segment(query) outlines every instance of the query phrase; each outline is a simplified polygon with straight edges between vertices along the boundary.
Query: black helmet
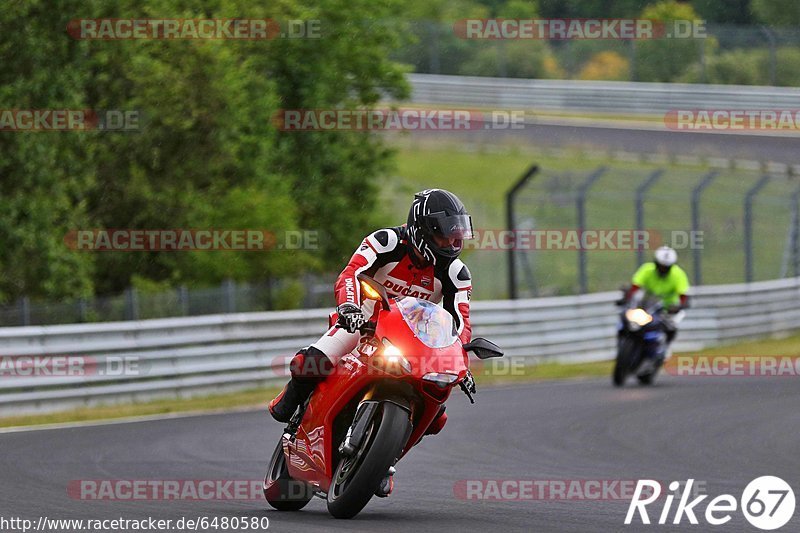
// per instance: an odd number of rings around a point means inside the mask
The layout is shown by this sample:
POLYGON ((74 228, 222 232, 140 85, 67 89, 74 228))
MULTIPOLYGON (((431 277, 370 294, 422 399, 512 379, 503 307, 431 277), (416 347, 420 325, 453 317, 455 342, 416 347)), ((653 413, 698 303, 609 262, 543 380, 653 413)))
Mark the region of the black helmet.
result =
POLYGON ((473 231, 471 217, 467 212, 462 202, 451 192, 440 189, 428 189, 423 191, 416 193, 408 215, 407 226, 410 244, 427 260, 435 264, 437 260, 451 260, 457 257, 463 248, 463 240, 473 238, 473 231), (434 237, 453 239, 452 243, 442 246, 435 241, 434 237))

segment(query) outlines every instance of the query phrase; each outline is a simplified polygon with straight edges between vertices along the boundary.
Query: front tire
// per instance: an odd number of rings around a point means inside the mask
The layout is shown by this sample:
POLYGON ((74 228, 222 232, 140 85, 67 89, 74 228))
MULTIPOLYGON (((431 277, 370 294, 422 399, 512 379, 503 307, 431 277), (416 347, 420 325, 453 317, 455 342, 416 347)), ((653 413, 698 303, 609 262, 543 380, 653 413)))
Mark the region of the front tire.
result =
POLYGON ((618 351, 612 377, 612 381, 615 386, 620 387, 623 385, 631 369, 638 347, 636 340, 628 337, 622 337, 618 344, 618 351))
POLYGON ((327 497, 327 509, 334 518, 352 518, 362 510, 374 494, 388 471, 402 451, 411 428, 408 412, 394 403, 384 402, 379 416, 374 417, 367 429, 361 448, 351 455, 341 458, 334 473, 327 497))
POLYGON ((654 380, 660 369, 663 364, 663 361, 659 361, 654 364, 653 370, 643 375, 637 375, 637 378, 640 384, 644 386, 648 386, 653 384, 654 380))
POLYGON ((291 478, 286 465, 286 458, 283 448, 281 438, 273 454, 264 480, 263 491, 266 500, 275 509, 281 511, 298 511, 305 507, 313 496, 309 486, 305 483, 291 478))

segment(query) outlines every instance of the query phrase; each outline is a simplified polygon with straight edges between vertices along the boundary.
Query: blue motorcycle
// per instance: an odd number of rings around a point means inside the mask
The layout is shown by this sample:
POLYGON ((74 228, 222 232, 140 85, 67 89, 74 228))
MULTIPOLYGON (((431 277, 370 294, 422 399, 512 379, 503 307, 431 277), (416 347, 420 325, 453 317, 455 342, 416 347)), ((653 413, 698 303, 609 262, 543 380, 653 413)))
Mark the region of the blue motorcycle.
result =
POLYGON ((629 375, 635 374, 640 384, 651 385, 666 357, 668 347, 666 329, 671 319, 658 298, 643 298, 638 301, 634 299, 623 307, 618 323, 617 354, 612 379, 615 386, 622 386, 629 375))

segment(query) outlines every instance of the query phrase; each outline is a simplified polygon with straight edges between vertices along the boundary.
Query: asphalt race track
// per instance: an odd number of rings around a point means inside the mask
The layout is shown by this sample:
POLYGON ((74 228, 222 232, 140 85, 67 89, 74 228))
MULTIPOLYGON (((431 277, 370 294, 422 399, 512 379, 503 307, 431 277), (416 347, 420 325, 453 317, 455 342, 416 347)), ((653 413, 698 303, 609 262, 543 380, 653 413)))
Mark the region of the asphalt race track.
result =
MULTIPOLYGON (((459 392, 448 401, 449 424, 440 435, 427 438, 399 464, 394 495, 384 501, 374 498, 360 515, 349 522, 329 518, 323 500, 314 499, 303 511, 294 514, 272 511, 263 500, 167 501, 84 501, 67 495, 69 480, 147 479, 151 480, 260 479, 282 428, 261 412, 219 414, 120 424, 0 434, 2 482, 0 488, 0 515, 36 519, 43 514, 50 518, 189 518, 205 516, 268 517, 273 531, 495 531, 576 532, 710 530, 701 516, 709 499, 720 494, 731 494, 738 500, 748 481, 763 475, 777 475, 789 482, 800 496, 800 451, 798 432, 800 425, 800 386, 792 378, 680 378, 661 376, 655 387, 645 388, 630 384, 624 389, 613 389, 609 380, 550 382, 480 390, 474 406, 459 392), (665 483, 692 478, 703 483, 710 497, 696 507, 702 525, 661 526, 623 525, 629 500, 493 501, 466 500, 453 495, 458 480, 634 480, 648 477, 665 483)), ((737 509, 730 523, 712 528, 716 531, 756 531, 737 509)), ((779 531, 800 531, 800 512, 796 511, 793 520, 779 531)), ((652 521, 657 521, 664 499, 649 507, 652 521)))

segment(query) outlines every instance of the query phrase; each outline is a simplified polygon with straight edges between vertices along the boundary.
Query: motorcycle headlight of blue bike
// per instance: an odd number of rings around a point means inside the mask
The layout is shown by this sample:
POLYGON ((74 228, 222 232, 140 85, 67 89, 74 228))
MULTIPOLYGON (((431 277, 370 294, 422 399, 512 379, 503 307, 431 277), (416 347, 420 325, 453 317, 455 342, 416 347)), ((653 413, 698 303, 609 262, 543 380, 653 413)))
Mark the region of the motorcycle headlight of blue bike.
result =
POLYGON ((653 317, 643 309, 639 308, 630 309, 625 312, 625 317, 628 322, 637 329, 646 325, 653 321, 653 317))

